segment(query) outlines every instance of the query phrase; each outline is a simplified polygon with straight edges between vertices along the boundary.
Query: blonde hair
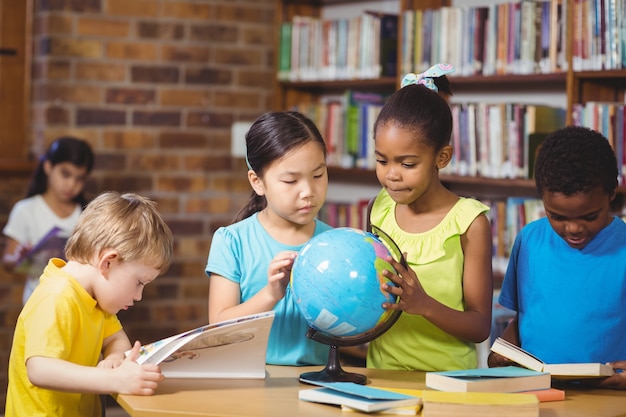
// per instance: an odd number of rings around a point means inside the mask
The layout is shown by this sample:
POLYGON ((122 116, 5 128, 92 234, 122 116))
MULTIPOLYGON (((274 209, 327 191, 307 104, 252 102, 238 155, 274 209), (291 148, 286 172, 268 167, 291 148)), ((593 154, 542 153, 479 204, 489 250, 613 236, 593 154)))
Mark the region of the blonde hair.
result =
POLYGON ((94 255, 100 255, 105 249, 112 249, 118 252, 121 262, 139 261, 146 263, 164 273, 171 265, 173 254, 173 237, 169 228, 157 211, 155 202, 145 197, 132 193, 120 194, 116 192, 104 192, 91 201, 81 215, 66 245, 65 250, 67 259, 83 263, 89 263, 94 255))

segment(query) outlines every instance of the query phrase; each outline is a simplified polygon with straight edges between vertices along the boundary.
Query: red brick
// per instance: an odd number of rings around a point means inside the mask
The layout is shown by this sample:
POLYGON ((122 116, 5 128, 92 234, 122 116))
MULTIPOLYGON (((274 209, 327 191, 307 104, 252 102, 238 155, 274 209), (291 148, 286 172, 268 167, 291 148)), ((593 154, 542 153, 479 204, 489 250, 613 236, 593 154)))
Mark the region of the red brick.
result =
POLYGON ((131 66, 131 77, 132 81, 138 83, 142 82, 151 83, 177 83, 179 76, 179 70, 177 67, 169 66, 152 67, 142 66, 131 66))
POLYGON ((213 68, 190 68, 185 71, 185 82, 191 84, 204 84, 206 85, 215 84, 223 86, 231 83, 232 77, 231 71, 213 68))
POLYGON ((207 20, 213 17, 215 13, 212 6, 203 2, 193 2, 182 1, 174 3, 172 2, 167 2, 162 5, 163 9, 163 15, 173 18, 188 19, 192 20, 196 19, 207 20))
POLYGON ((180 126, 181 122, 181 114, 177 111, 165 112, 167 111, 135 111, 132 115, 132 122, 134 126, 170 126, 168 127, 180 126))
POLYGON ((34 63, 33 68, 33 79, 36 80, 42 79, 49 80, 58 80, 69 79, 71 76, 71 63, 68 61, 60 61, 47 60, 34 63))
POLYGON ((47 108, 45 120, 46 120, 47 124, 53 124, 51 125, 60 124, 68 124, 70 116, 69 117, 69 112, 67 109, 57 106, 52 106, 47 108))
POLYGON ((233 212, 232 202, 232 198, 226 195, 221 197, 214 197, 202 199, 196 198, 189 198, 186 203, 185 210, 188 213, 200 213, 223 214, 233 212))
POLYGON ((51 84, 47 85, 42 85, 34 87, 34 97, 36 101, 62 102, 66 102, 86 104, 96 104, 101 102, 102 93, 101 88, 97 86, 58 84, 51 84))
POLYGON ((186 132, 164 132, 160 134, 159 141, 159 147, 165 149, 202 149, 206 148, 208 142, 205 134, 186 132))
POLYGON ((155 40, 180 40, 184 38, 184 28, 183 24, 151 21, 144 21, 142 22, 138 22, 137 27, 138 36, 139 38, 155 40))
POLYGON ((108 58, 132 60, 147 61, 155 61, 157 58, 157 46, 153 44, 144 42, 109 42, 106 47, 106 55, 108 58))
POLYGON ((193 41, 198 41, 215 43, 219 42, 228 43, 236 43, 239 36, 239 30, 235 25, 213 24, 207 25, 191 25, 190 38, 193 41))
POLYGON ((227 64, 241 66, 259 66, 264 63, 263 52, 258 49, 244 48, 231 48, 217 47, 215 54, 215 62, 221 64, 227 64))
POLYGON ((38 11, 68 11, 85 13, 84 12, 96 13, 101 11, 102 5, 101 7, 102 0, 42 0, 38 2, 38 11))
POLYGON ((201 127, 224 128, 230 128, 233 122, 233 117, 232 113, 227 113, 223 114, 214 112, 189 112, 186 122, 188 126, 193 127, 201 127))
POLYGON ((239 90, 231 91, 226 91, 218 91, 214 93, 214 105, 220 108, 254 109, 262 109, 264 104, 262 100, 264 98, 257 92, 247 92, 239 90))
POLYGON ((56 35, 63 34, 67 35, 72 33, 73 29, 73 20, 71 16, 66 15, 50 14, 51 15, 41 16, 35 19, 35 24, 34 33, 41 35, 56 35))
POLYGON ((101 41, 92 39, 60 38, 51 38, 49 45, 49 54, 53 56, 79 57, 84 58, 102 58, 102 46, 101 41))
POLYGON ((78 62, 76 65, 76 77, 80 80, 103 81, 115 81, 117 82, 126 80, 126 72, 127 70, 125 65, 107 62, 78 62))
POLYGON ((134 154, 129 156, 128 158, 130 166, 132 166, 134 170, 147 171, 145 172, 156 171, 172 171, 180 169, 181 165, 181 161, 179 156, 171 154, 167 155, 161 154, 147 154, 142 152, 141 154, 134 154))
POLYGON ((274 21, 274 9, 269 5, 271 7, 263 7, 263 4, 256 8, 256 4, 253 4, 249 7, 242 7, 239 5, 220 4, 217 8, 216 6, 217 20, 221 21, 238 22, 242 22, 271 25, 274 21))
POLYGON ((130 32, 130 23, 126 21, 98 18, 82 17, 78 20, 77 29, 77 34, 80 35, 104 37, 127 37, 130 32))
POLYGON ((161 55, 164 61, 175 62, 207 63, 209 57, 210 48, 206 47, 181 45, 166 45, 168 44, 162 46, 161 51, 161 55))
POLYGON ((147 149, 154 148, 155 142, 156 140, 153 133, 142 130, 141 131, 133 130, 123 130, 119 131, 105 131, 103 134, 103 143, 105 148, 122 149, 147 149))
POLYGON ((200 89, 196 88, 192 89, 188 88, 186 89, 162 89, 159 93, 159 103, 166 106, 187 106, 204 107, 211 104, 211 92, 207 89, 200 89))
POLYGON ((153 189, 153 180, 149 177, 141 176, 142 173, 137 172, 135 173, 129 173, 125 174, 120 177, 114 177, 111 175, 107 176, 100 181, 100 189, 107 190, 133 192, 144 192, 153 189))
POLYGON ((101 109, 79 108, 76 115, 76 121, 77 125, 126 125, 126 112, 122 110, 107 110, 101 109))
POLYGON ((207 189, 205 178, 199 177, 167 176, 163 175, 157 179, 156 186, 156 190, 161 191, 167 191, 181 193, 181 192, 188 193, 192 193, 205 191, 207 189))
POLYGON ((132 88, 111 88, 106 91, 106 103, 131 104, 153 104, 157 93, 153 90, 140 89, 132 88))
POLYGON ((149 17, 157 17, 159 13, 159 6, 160 0, 108 0, 107 3, 106 13, 111 15, 126 16, 149 17))

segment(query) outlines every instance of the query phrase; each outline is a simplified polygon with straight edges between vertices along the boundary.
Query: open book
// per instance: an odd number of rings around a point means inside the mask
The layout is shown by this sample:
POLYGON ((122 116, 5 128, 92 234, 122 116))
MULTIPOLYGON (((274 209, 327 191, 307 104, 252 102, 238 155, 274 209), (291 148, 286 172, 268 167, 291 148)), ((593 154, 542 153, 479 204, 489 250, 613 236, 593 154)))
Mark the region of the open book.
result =
POLYGON ((494 342, 491 348, 492 351, 501 355, 527 368, 537 371, 549 372, 554 378, 586 378, 611 376, 614 372, 611 366, 600 363, 569 363, 547 364, 523 349, 499 337, 494 342))
POLYGON ((274 317, 273 310, 263 313, 251 315, 207 325, 188 331, 142 346, 137 362, 141 364, 145 363, 158 364, 166 377, 183 378, 216 378, 235 379, 242 378, 265 379, 265 364, 268 339, 274 317))
POLYGON ((38 268, 37 274, 40 274, 43 269, 47 264, 50 258, 64 258, 64 250, 66 242, 68 238, 64 233, 62 229, 58 227, 53 227, 29 250, 20 257, 15 266, 21 271, 26 272, 26 270, 33 267, 38 268))

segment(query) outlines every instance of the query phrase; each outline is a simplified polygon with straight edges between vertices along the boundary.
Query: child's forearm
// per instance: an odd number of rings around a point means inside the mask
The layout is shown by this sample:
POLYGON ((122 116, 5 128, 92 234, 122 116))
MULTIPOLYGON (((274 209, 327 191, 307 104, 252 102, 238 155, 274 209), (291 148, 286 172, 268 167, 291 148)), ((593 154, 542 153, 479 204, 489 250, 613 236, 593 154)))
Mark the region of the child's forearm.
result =
POLYGON ((27 360, 27 370, 29 379, 33 385, 43 388, 61 391, 100 394, 104 394, 114 392, 114 388, 110 382, 111 378, 103 378, 104 373, 111 370, 99 368, 79 365, 74 363, 55 358, 41 357, 33 357, 27 360))

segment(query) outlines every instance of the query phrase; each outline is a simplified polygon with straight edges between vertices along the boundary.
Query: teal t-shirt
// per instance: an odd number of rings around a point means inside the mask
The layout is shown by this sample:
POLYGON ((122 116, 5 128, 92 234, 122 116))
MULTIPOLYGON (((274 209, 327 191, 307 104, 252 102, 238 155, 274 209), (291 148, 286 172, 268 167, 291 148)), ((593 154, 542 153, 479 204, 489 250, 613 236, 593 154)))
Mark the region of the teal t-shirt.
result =
MULTIPOLYGON (((226 227, 219 228, 214 234, 205 271, 209 277, 214 273, 240 284, 241 302, 245 302, 261 290, 267 283, 268 278, 267 273, 270 262, 276 254, 282 251, 298 251, 305 245, 293 246, 285 245, 273 239, 261 225, 256 213, 248 218, 226 227)), ((295 303, 290 287, 288 285, 285 297, 274 306, 275 317, 270 334, 266 358, 266 363, 274 365, 320 365, 327 363, 329 347, 305 337, 309 327, 295 303)), ((332 228, 317 220, 314 236, 332 228)))

